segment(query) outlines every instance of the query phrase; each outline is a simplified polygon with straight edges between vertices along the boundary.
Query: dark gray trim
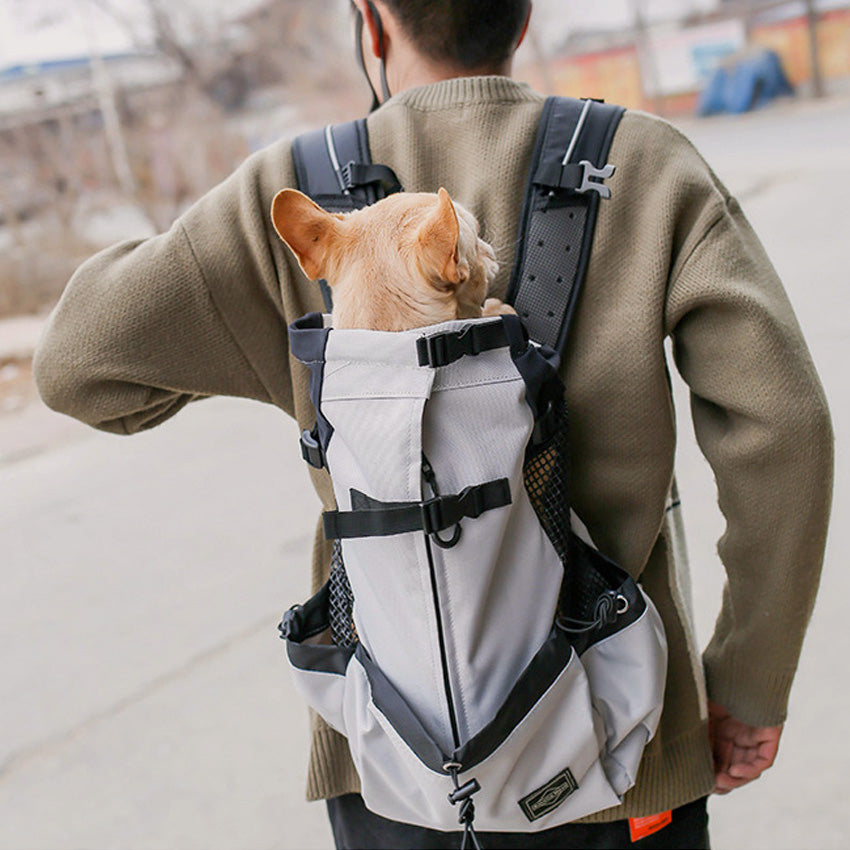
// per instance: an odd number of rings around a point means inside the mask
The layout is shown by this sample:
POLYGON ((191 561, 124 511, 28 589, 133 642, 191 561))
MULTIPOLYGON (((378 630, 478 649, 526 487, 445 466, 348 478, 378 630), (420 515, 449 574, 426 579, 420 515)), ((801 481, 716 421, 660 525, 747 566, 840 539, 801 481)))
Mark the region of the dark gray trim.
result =
POLYGON ((293 355, 309 368, 309 384, 308 391, 316 413, 316 430, 317 442, 322 452, 325 456, 334 430, 330 422, 324 417, 321 407, 321 400, 325 361, 325 354, 331 328, 324 327, 324 319, 320 313, 309 313, 292 323, 289 327, 290 348, 293 355))
POLYGON ((330 645, 300 644, 287 639, 286 646, 287 653, 290 663, 297 668, 308 672, 327 673, 345 676, 348 664, 354 652, 353 648, 343 648, 330 645))
POLYGON ((429 769, 441 773, 447 773, 442 767, 450 760, 442 751, 423 726, 413 711, 379 668, 373 661, 360 642, 354 650, 355 656, 363 667, 369 680, 373 703, 417 756, 429 769))
POLYGON ((463 771, 470 769, 491 755, 506 739, 532 709, 568 664, 574 653, 569 640, 563 632, 553 628, 549 637, 529 663, 492 721, 480 732, 449 756, 443 753, 423 727, 419 720, 395 688, 374 663, 362 645, 357 646, 355 654, 367 673, 371 686, 373 703, 422 762, 432 770, 445 773, 442 766, 448 762, 460 763, 463 771))
POLYGON ((560 630, 553 628, 549 636, 528 664, 491 722, 453 754, 453 760, 463 765, 463 770, 469 770, 487 758, 500 746, 531 711, 571 661, 574 652, 567 636, 560 630))

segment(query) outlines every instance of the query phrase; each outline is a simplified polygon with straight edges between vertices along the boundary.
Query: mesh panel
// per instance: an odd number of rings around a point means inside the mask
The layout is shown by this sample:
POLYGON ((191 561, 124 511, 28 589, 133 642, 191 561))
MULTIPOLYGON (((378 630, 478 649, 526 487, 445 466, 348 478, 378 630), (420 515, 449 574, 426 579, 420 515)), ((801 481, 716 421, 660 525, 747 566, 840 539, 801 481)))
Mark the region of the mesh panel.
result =
POLYGON ((330 625, 332 642, 339 647, 350 648, 355 646, 359 639, 353 621, 353 610, 354 596, 345 569, 342 556, 342 549, 340 541, 334 540, 331 560, 329 605, 330 625))
POLYGON ((554 433, 539 446, 530 446, 526 456, 523 472, 525 486, 532 504, 544 530, 552 543, 564 566, 564 575, 559 602, 559 615, 578 620, 590 621, 595 619, 595 608, 600 595, 612 587, 611 582, 594 567, 587 558, 583 558, 571 540, 570 519, 567 405, 563 400, 558 403, 554 413, 555 423, 554 433))
POLYGON ((567 422, 566 403, 562 400, 555 411, 556 428, 551 436, 539 445, 529 447, 523 468, 524 482, 531 502, 546 533, 553 545, 562 562, 566 564, 569 544, 569 494, 567 422))

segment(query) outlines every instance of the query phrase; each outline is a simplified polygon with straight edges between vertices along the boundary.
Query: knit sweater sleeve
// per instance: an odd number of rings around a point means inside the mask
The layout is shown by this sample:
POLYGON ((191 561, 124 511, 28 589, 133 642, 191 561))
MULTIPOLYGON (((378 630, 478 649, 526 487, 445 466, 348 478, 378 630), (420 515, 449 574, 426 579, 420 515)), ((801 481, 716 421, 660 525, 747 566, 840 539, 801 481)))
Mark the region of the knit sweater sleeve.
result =
POLYGON ((699 233, 673 275, 666 302, 666 331, 672 335, 676 365, 690 387, 692 415, 698 444, 714 471, 720 507, 727 525, 717 548, 727 574, 720 615, 704 657, 709 698, 725 707, 741 720, 756 725, 777 725, 785 719, 788 696, 817 589, 824 550, 831 495, 833 461, 831 424, 822 388, 784 288, 738 204, 706 168, 712 186, 699 233))
POLYGON ((293 397, 287 352, 285 292, 293 270, 267 220, 274 191, 293 182, 288 146, 280 144, 248 159, 233 175, 197 202, 165 233, 145 240, 124 242, 94 255, 75 272, 50 319, 35 356, 34 371, 39 391, 48 406, 102 429, 125 435, 149 428, 171 417, 191 400, 212 395, 233 395, 274 403, 292 413, 293 397))

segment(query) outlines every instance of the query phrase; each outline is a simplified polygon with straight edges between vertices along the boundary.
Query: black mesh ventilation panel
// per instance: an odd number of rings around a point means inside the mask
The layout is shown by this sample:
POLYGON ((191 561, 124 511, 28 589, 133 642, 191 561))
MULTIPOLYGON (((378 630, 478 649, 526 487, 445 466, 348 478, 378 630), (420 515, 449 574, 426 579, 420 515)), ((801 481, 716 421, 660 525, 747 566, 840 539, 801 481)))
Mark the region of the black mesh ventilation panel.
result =
POLYGON ((555 408, 555 423, 551 435, 540 444, 528 446, 523 470, 525 487, 540 522, 565 567, 559 602, 559 616, 578 621, 592 621, 595 617, 595 609, 600 595, 611 588, 611 582, 594 568, 580 550, 580 544, 571 534, 570 521, 568 427, 566 403, 562 399, 555 408))
POLYGON ((344 566, 340 541, 334 540, 331 561, 329 607, 331 635, 332 642, 339 647, 350 648, 355 646, 359 642, 353 619, 353 612, 354 596, 344 566))

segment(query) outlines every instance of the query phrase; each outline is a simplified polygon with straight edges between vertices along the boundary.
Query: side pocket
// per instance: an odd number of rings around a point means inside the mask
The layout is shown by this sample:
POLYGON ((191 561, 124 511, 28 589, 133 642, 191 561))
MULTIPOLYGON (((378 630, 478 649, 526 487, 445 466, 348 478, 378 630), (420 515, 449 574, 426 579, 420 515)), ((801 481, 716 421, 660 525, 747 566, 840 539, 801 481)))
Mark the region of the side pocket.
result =
POLYGON ((560 631, 555 630, 490 724, 453 753, 442 754, 409 709, 362 652, 356 654, 348 668, 344 715, 350 730, 349 746, 361 780, 362 793, 367 807, 383 817, 447 831, 457 830, 458 810, 446 801, 453 784, 444 766, 447 761, 462 765, 457 780, 462 784, 475 779, 481 787, 475 794, 475 827, 484 831, 537 832, 621 803, 599 760, 606 740, 600 718, 592 711, 590 687, 581 660, 560 631))
POLYGON ((331 726, 342 734, 347 735, 343 714, 343 704, 346 682, 346 670, 352 656, 352 650, 329 645, 311 644, 307 642, 297 643, 287 639, 287 654, 295 687, 300 696, 331 726))
POLYGON ((646 744, 655 734, 660 719, 666 678, 667 646, 659 614, 649 597, 639 588, 647 606, 638 620, 612 635, 590 646, 580 657, 589 681, 592 705, 602 720, 605 736, 605 744, 599 756, 610 782, 619 795, 634 784, 640 759, 646 744))
POLYGON ((279 629, 284 640, 295 687, 301 697, 335 729, 345 735, 346 731, 343 714, 343 706, 347 669, 355 648, 332 645, 331 640, 329 603, 331 594, 330 582, 327 582, 315 595, 303 605, 293 606, 284 616, 279 629))

